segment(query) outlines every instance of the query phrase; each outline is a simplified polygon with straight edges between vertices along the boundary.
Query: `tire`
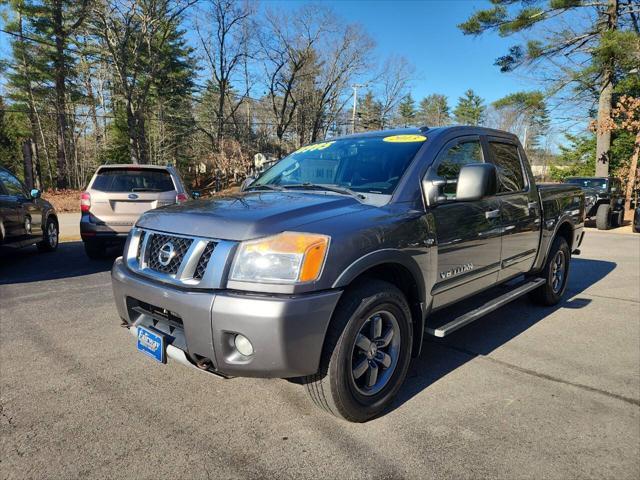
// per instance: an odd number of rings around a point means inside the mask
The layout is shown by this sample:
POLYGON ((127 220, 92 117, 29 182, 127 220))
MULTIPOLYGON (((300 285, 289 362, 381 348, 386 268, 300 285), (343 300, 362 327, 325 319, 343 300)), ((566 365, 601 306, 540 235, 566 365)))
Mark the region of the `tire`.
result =
POLYGON ((353 422, 364 422, 378 415, 390 405, 405 379, 410 364, 413 332, 410 309, 403 293, 393 285, 383 281, 372 279, 354 286, 344 293, 337 307, 327 332, 318 374, 302 378, 308 394, 317 406, 338 417, 353 422))
POLYGON ((544 267, 538 276, 546 279, 546 283, 542 285, 531 293, 531 297, 535 303, 546 306, 551 306, 559 303, 566 289, 568 280, 571 255, 569 247, 564 237, 558 236, 554 240, 544 267), (557 277, 561 274, 561 278, 557 277))
POLYGON ((623 207, 617 213, 615 216, 615 227, 622 227, 624 223, 624 216, 625 212, 623 207))
POLYGON ((56 250, 58 246, 59 242, 59 229, 58 224, 55 218, 48 218, 43 233, 43 240, 36 245, 40 252, 51 252, 56 250))
POLYGON ((90 259, 95 260, 103 259, 106 253, 106 249, 105 245, 101 242, 93 241, 85 241, 84 244, 85 253, 90 259))
POLYGON ((598 230, 608 230, 611 225, 611 210, 610 205, 606 204, 602 204, 598 206, 596 217, 596 226, 598 230))

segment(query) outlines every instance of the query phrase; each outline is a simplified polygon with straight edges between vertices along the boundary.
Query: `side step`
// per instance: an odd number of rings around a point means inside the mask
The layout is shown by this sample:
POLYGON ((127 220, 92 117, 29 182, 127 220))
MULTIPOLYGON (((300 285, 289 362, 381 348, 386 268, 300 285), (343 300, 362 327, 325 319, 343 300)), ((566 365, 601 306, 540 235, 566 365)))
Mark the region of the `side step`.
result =
POLYGON ((472 310, 441 326, 436 328, 427 328, 425 332, 436 337, 443 337, 497 309, 533 290, 544 284, 546 280, 542 278, 538 278, 527 282, 473 310, 472 310))

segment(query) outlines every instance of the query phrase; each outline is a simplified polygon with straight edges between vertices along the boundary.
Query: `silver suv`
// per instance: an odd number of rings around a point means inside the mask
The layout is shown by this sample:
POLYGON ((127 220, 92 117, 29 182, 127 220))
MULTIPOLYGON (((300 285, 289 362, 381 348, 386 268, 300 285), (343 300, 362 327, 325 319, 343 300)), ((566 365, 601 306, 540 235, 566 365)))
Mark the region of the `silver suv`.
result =
POLYGON ((142 213, 152 209, 186 201, 191 198, 185 189, 183 181, 173 166, 125 165, 106 165, 99 167, 89 183, 87 189, 81 195, 81 210, 80 231, 87 255, 92 259, 103 257, 107 246, 116 243, 124 243, 129 232, 142 213))

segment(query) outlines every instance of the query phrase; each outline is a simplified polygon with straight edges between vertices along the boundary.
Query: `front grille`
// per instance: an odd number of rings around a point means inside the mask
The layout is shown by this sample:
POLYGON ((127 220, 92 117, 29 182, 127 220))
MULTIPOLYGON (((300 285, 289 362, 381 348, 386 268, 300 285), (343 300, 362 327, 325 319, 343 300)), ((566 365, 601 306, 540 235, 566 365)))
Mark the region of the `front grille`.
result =
POLYGON ((140 259, 142 246, 146 235, 146 231, 142 231, 139 238, 137 251, 136 255, 136 259, 139 263, 140 259))
POLYGON ((206 270, 208 263, 215 248, 216 244, 215 242, 208 242, 199 260, 194 273, 193 278, 198 279, 202 279, 206 270))
POLYGON ((176 274, 180 265, 184 258, 185 254, 194 240, 192 239, 154 233, 150 234, 145 258, 149 268, 156 271, 168 274, 176 274), (160 261, 160 249, 167 244, 172 244, 174 251, 174 255, 167 265, 163 265, 160 261))

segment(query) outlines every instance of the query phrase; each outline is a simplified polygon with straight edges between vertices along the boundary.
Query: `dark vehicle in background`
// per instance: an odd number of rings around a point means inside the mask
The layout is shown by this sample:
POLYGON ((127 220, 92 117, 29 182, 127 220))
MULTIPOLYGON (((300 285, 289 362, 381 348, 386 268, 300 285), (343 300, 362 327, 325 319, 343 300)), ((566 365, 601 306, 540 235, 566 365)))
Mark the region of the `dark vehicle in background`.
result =
POLYGON ((9 171, 0 166, 0 249, 17 248, 28 246, 35 244, 40 251, 52 251, 57 248, 59 239, 59 224, 55 210, 51 204, 42 198, 40 190, 34 189, 29 192, 21 181, 9 171))
POLYGON ((640 206, 636 206, 635 210, 634 211, 634 216, 633 220, 632 227, 633 232, 638 233, 640 233, 640 206))
POLYGON ((580 186, 585 193, 586 220, 595 220, 596 226, 599 230, 606 230, 612 227, 622 226, 624 217, 624 195, 622 191, 621 183, 619 179, 612 177, 568 177, 563 182, 580 186))
POLYGON ((292 378, 305 385, 312 400, 322 409, 350 421, 366 421, 387 409, 405 379, 411 358, 420 354, 424 335, 443 337, 528 292, 540 305, 557 305, 566 290, 572 252, 576 254, 583 237, 584 195, 575 185, 537 185, 522 147, 514 134, 477 127, 444 127, 371 132, 306 145, 277 163, 239 193, 145 212, 131 232, 122 258, 116 260, 112 269, 114 297, 123 325, 136 337, 138 350, 163 364, 168 358, 221 377, 263 377, 292 378), (478 305, 454 313, 446 309, 482 291, 478 305))
POLYGON ((81 211, 80 230, 86 253, 92 259, 104 257, 107 246, 115 244, 123 245, 129 232, 141 214, 149 210, 186 201, 192 198, 186 191, 182 180, 176 169, 171 166, 139 165, 124 164, 126 165, 106 165, 99 167, 81 196, 81 211))

